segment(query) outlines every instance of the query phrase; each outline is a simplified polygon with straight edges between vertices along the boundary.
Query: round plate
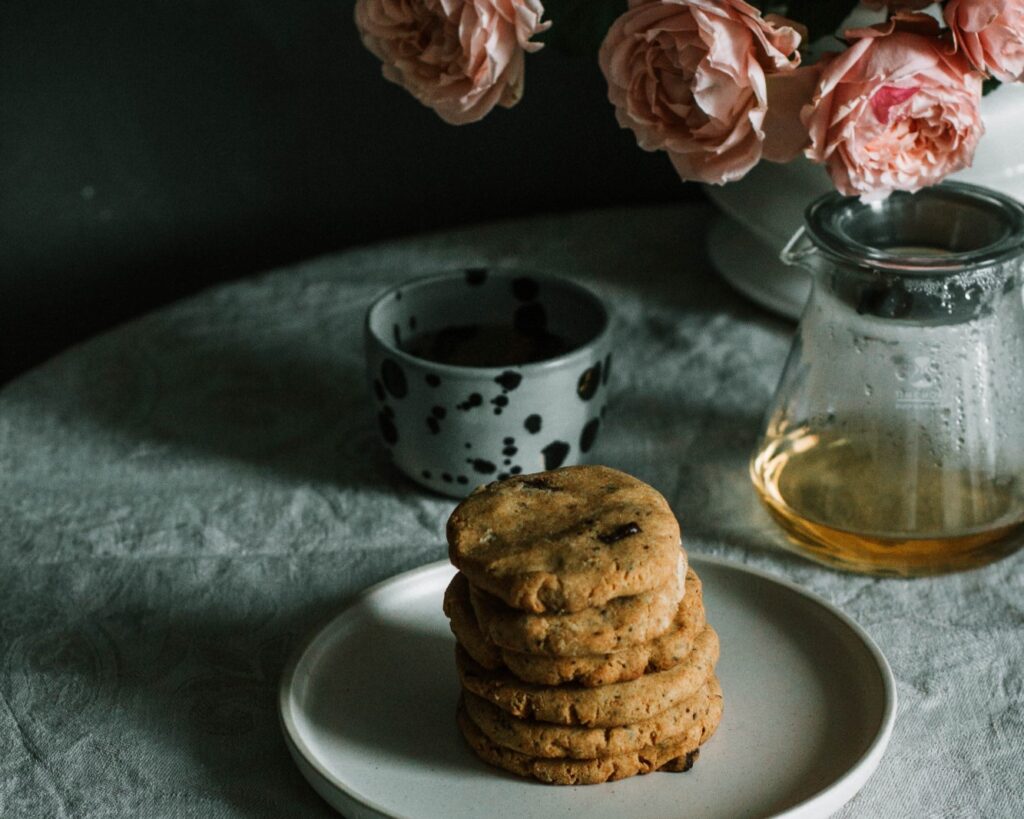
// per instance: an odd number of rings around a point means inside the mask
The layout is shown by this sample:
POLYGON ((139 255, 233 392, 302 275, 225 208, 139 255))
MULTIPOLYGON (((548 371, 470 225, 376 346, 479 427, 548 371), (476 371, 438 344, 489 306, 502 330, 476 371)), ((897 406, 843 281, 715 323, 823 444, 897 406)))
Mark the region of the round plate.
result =
POLYGON ((702 579, 708 619, 719 633, 723 652, 718 668, 726 709, 717 734, 704 746, 696 766, 688 773, 658 773, 591 787, 555 787, 523 780, 479 762, 463 741, 453 718, 458 694, 452 637, 441 609, 443 592, 454 571, 446 562, 404 573, 369 590, 312 636, 285 671, 280 692, 281 715, 287 744, 300 769, 320 795, 347 817, 543 817, 676 817, 680 812, 707 817, 765 816, 820 817, 835 811, 857 792, 878 765, 892 731, 896 706, 895 684, 887 662, 865 632, 838 610, 791 584, 733 563, 694 556, 691 563, 702 579))

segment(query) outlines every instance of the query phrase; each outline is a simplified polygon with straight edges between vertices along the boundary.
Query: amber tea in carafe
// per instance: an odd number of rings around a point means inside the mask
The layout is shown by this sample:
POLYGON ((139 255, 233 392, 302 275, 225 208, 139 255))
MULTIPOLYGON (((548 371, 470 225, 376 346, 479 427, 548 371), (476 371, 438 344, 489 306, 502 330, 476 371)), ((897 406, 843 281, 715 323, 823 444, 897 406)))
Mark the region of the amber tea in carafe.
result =
POLYGON ((810 269, 815 284, 750 468, 760 497, 798 550, 815 559, 855 571, 912 575, 963 569, 989 562, 1017 548, 1024 539, 1024 303, 1021 286, 1024 210, 1015 201, 981 188, 950 183, 914 194, 894 194, 885 202, 868 204, 830 194, 808 208, 807 225, 784 252, 784 259, 810 269))

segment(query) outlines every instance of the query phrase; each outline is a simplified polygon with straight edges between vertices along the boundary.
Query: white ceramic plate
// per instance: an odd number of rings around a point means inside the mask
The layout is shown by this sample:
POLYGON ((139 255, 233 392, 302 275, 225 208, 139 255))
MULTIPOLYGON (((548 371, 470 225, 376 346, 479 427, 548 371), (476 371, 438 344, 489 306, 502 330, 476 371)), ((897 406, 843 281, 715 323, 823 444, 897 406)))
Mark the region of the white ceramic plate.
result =
POLYGON ((826 816, 850 800, 877 767, 889 739, 896 711, 895 685, 887 662, 865 632, 837 609, 790 584, 726 561, 694 557, 691 562, 703 581, 708 620, 719 632, 723 653, 718 668, 726 707, 721 726, 688 774, 658 773, 592 787, 553 787, 522 780, 479 762, 463 742, 453 719, 458 690, 453 657, 453 640, 441 609, 443 591, 454 570, 446 564, 432 564, 398 576, 372 588, 314 634, 285 671, 280 694, 281 717, 289 749, 306 778, 329 803, 351 819, 366 817, 588 817, 806 817, 826 816))
POLYGON ((717 214, 708 233, 707 251, 715 268, 728 283, 747 298, 777 314, 794 321, 800 318, 811 290, 811 276, 801 268, 788 266, 779 259, 777 250, 761 240, 759 236, 725 214, 717 214))

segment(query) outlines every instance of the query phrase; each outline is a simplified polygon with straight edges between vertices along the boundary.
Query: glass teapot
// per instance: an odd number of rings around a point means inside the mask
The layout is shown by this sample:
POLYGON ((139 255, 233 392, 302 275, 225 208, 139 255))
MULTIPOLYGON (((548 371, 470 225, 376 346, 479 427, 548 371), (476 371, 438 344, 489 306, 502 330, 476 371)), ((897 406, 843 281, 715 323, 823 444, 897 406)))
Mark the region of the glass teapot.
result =
POLYGON ((980 187, 948 183, 913 194, 897 193, 883 201, 867 203, 830 193, 806 210, 806 223, 783 252, 783 260, 810 271, 814 285, 751 465, 751 476, 760 496, 798 551, 817 560, 854 571, 914 575, 964 569, 994 560, 1024 543, 1024 298, 1021 291, 1024 256, 1024 209, 1014 200, 980 187))

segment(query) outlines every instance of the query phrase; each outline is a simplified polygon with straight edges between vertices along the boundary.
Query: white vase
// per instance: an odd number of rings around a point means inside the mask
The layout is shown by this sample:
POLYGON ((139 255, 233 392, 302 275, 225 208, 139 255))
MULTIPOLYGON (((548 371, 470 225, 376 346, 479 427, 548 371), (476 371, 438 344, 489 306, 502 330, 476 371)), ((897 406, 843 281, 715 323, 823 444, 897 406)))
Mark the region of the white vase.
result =
MULTIPOLYGON (((722 276, 737 289, 765 307, 790 318, 798 318, 809 292, 811 278, 800 269, 785 266, 778 258, 782 248, 803 222, 803 210, 812 201, 833 188, 823 168, 801 158, 785 165, 762 161, 741 181, 723 186, 705 186, 705 191, 722 212, 709 233, 708 250, 713 263, 722 276)), ((1024 125, 1024 84, 1001 86, 982 100, 982 112, 987 132, 980 142, 972 167, 951 177, 962 181, 989 187, 1024 200, 1024 151, 1021 147, 1021 130, 1024 125)))

